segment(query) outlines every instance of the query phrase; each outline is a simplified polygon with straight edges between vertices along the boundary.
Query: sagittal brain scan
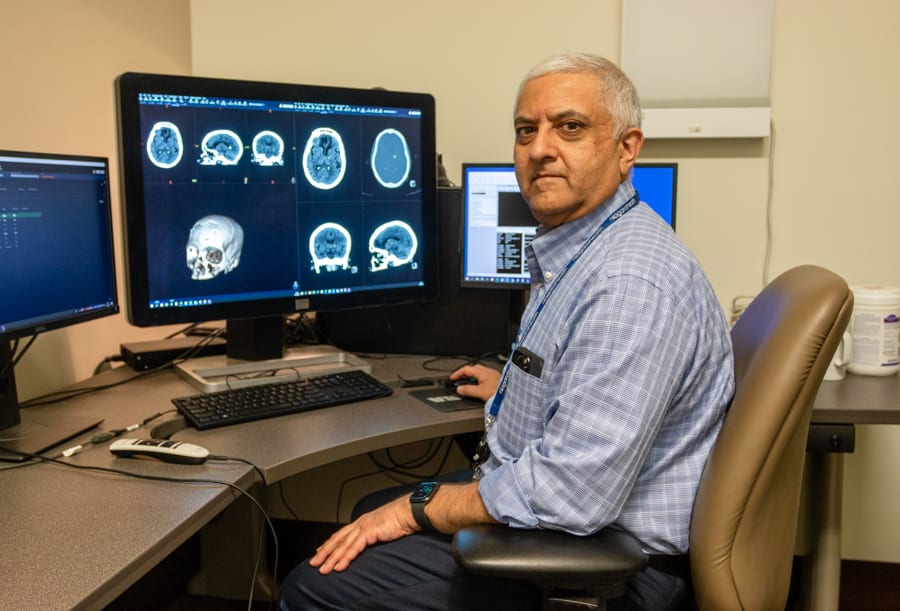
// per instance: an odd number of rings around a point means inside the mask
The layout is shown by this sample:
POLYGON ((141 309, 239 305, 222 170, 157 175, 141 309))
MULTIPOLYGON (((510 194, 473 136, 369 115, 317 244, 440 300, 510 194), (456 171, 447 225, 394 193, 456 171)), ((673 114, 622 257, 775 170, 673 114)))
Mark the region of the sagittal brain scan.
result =
POLYGON ((309 251, 312 258, 314 271, 319 274, 323 268, 327 272, 350 269, 349 260, 352 243, 350 233, 342 226, 336 223, 328 222, 317 227, 310 236, 309 245, 309 251))
POLYGON ((313 130, 307 141, 303 156, 303 169, 306 177, 310 184, 319 189, 326 190, 334 188, 340 183, 344 176, 346 168, 346 155, 342 138, 338 132, 330 128, 324 127, 313 130))
POLYGON ((371 271, 381 271, 402 265, 409 264, 415 265, 413 258, 417 249, 417 239, 414 232, 408 224, 398 220, 394 220, 383 224, 376 228, 369 238, 370 264, 371 271))
POLYGON ((202 165, 237 165, 243 154, 243 144, 240 138, 235 132, 225 129, 220 129, 209 132, 205 135, 201 143, 202 152, 198 161, 202 165))
POLYGON ((406 139, 401 132, 389 128, 380 132, 373 143, 370 160, 373 173, 376 179, 385 188, 396 188, 402 186, 410 175, 411 159, 409 148, 406 139))
POLYGON ((150 131, 147 141, 146 149, 150 161, 159 168, 167 169, 173 167, 179 163, 183 154, 183 143, 179 128, 171 122, 162 121, 154 124, 150 131))
POLYGON ((198 220, 191 228, 186 248, 186 262, 194 280, 208 280, 220 275, 229 273, 238 267, 242 251, 244 232, 242 227, 232 218, 222 215, 208 215, 198 220))
POLYGON ((263 166, 282 166, 284 163, 284 143, 282 138, 276 133, 272 131, 266 130, 258 133, 254 138, 252 142, 253 163, 263 166))

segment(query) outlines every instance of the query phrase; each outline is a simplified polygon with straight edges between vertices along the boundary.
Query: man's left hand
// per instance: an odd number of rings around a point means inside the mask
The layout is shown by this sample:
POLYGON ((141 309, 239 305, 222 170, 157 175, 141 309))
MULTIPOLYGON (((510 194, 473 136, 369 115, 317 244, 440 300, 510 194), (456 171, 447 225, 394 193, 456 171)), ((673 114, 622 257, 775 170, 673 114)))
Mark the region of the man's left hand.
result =
POLYGON ((316 553, 309 561, 311 566, 318 568, 321 574, 327 574, 333 571, 344 571, 354 559, 367 547, 376 543, 395 540, 414 533, 420 530, 413 519, 408 494, 369 512, 365 514, 336 532, 317 549, 316 553))

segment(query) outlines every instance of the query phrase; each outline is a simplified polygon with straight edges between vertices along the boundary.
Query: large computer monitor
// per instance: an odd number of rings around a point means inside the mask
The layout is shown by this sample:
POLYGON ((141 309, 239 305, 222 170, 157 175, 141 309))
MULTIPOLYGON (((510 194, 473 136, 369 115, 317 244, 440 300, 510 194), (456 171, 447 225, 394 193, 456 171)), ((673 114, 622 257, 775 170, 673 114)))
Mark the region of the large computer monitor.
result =
MULTIPOLYGON (((118 313, 107 159, 100 157, 0 151, 0 276, 3 286, 0 292, 0 447, 31 454, 42 452, 96 425, 98 421, 80 417, 76 414, 56 414, 48 420, 19 408, 14 372, 15 361, 23 353, 14 354, 11 342, 47 331, 118 313)), ((0 452, 0 459, 21 458, 0 452)))
MULTIPOLYGON (((524 250, 534 235, 537 224, 520 192, 512 163, 478 164, 462 165, 462 196, 463 200, 461 248, 461 286, 490 288, 529 289, 530 280, 524 250)), ((638 163, 634 166, 632 181, 642 200, 647 203, 674 228, 675 222, 677 183, 677 163, 638 163)))
POLYGON ((248 360, 278 358, 282 343, 282 318, 289 313, 428 301, 436 297, 438 264, 435 108, 431 94, 162 75, 126 73, 116 80, 127 260, 127 312, 132 323, 143 326, 227 319, 228 356, 248 360))

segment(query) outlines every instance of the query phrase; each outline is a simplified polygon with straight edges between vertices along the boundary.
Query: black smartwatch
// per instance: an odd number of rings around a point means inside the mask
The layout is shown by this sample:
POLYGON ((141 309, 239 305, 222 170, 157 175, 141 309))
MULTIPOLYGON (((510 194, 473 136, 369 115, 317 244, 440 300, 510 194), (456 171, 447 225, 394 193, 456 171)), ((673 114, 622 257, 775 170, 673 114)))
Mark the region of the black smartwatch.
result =
POLYGON ((436 532, 436 530, 426 515, 425 510, 425 506, 429 503, 440 486, 440 482, 432 482, 420 483, 410 496, 410 502, 413 516, 416 522, 423 531, 427 531, 436 532))

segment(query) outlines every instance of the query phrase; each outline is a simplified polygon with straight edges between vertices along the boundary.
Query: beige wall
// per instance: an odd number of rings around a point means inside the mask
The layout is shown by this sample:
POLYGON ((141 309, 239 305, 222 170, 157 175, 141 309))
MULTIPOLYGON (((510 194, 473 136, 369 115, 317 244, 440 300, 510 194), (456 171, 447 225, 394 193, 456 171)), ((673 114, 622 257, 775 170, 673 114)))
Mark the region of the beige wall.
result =
MULTIPOLYGON (((107 156, 111 163, 111 183, 118 261, 120 303, 124 303, 119 210, 119 188, 113 82, 116 76, 124 71, 191 72, 189 0, 161 0, 153 2, 134 0, 32 0, 28 2, 1 0, 0 7, 4 28, 0 43, 2 94, 0 98, 0 145, 1 149, 107 156)), ((20 399, 39 395, 88 376, 105 356, 118 353, 120 341, 158 338, 163 332, 158 329, 144 330, 129 326, 122 314, 41 335, 15 370, 20 399)))
MULTIPOLYGON (((452 179, 458 180, 462 161, 505 161, 511 153, 510 118, 513 91, 522 73, 540 57, 562 50, 589 50, 618 59, 620 0, 564 0, 553 7, 537 0, 497 3, 480 0, 457 0, 453 3, 392 0, 376 3, 353 0, 338 5, 297 0, 163 0, 151 3, 138 0, 0 0, 5 27, 0 46, 4 60, 4 85, 0 103, 0 148, 106 155, 113 161, 114 203, 119 204, 112 83, 116 74, 131 70, 416 90, 434 93, 438 108, 438 146, 452 179)), ((799 262, 827 265, 853 282, 874 281, 900 285, 894 244, 900 215, 896 143, 900 130, 900 87, 895 58, 900 57, 900 5, 892 0, 775 0, 772 79, 773 140, 650 141, 642 159, 680 162, 678 231, 704 264, 726 309, 736 296, 755 293, 763 283, 769 210, 772 224, 770 277, 799 262)), ((861 427, 857 453, 848 457, 844 520, 844 556, 900 563, 900 530, 893 526, 899 511, 900 431, 886 427, 861 427)), ((121 340, 159 338, 168 330, 135 330, 122 315, 42 335, 17 369, 21 393, 29 397, 86 377, 103 356, 117 352, 121 340)))

